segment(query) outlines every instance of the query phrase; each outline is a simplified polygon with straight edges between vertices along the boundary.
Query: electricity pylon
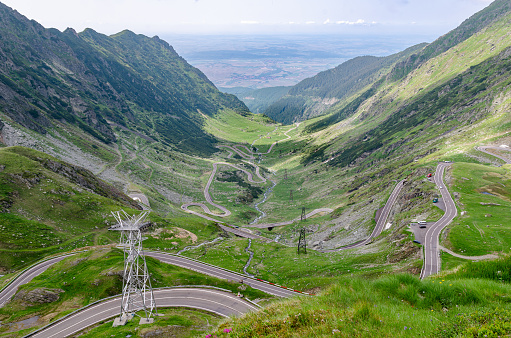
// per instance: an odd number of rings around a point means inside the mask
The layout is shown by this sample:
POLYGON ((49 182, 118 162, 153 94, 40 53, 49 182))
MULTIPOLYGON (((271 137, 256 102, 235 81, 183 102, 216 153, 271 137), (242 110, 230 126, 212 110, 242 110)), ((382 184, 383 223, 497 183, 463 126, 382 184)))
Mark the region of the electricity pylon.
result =
POLYGON ((301 229, 300 230, 300 235, 298 244, 297 253, 300 254, 300 252, 307 253, 306 246, 306 241, 305 236, 306 230, 307 229, 303 228, 301 229))
MULTIPOLYGON (((119 318, 114 321, 114 326, 123 325, 134 316, 136 312, 143 310, 145 313, 145 323, 150 323, 155 319, 150 317, 157 313, 156 308, 153 291, 142 247, 142 236, 140 227, 148 214, 148 211, 144 211, 138 215, 132 216, 121 210, 122 211, 112 212, 118 224, 109 229, 121 232, 119 247, 123 248, 124 256, 124 267, 121 312, 119 318)), ((141 324, 144 319, 142 317, 141 324)))

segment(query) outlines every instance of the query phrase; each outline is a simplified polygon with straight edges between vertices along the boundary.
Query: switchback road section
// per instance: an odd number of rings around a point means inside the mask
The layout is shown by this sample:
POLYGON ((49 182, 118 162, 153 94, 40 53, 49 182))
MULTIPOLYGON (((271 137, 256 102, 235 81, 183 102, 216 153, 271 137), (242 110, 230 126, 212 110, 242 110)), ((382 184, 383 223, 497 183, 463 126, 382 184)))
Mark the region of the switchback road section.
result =
POLYGON ((511 160, 510 159, 499 155, 488 151, 487 149, 492 149, 502 151, 511 151, 511 149, 507 148, 503 148, 494 146, 479 146, 475 148, 480 151, 490 155, 498 158, 502 160, 507 164, 511 164, 511 160))
POLYGON ((72 253, 48 259, 32 266, 23 271, 9 284, 5 288, 1 290, 0 295, 0 307, 1 307, 10 300, 10 299, 16 292, 19 286, 30 282, 31 280, 45 271, 52 265, 62 260, 77 253, 72 253))
POLYGON ((294 290, 257 279, 248 277, 244 275, 221 268, 183 257, 181 256, 171 254, 152 251, 145 251, 144 253, 146 256, 155 258, 165 263, 185 268, 218 278, 224 279, 236 282, 241 282, 242 280, 244 284, 272 295, 285 298, 303 294, 303 293, 294 290))
MULTIPOLYGON (((193 288, 178 287, 174 288, 167 288, 154 290, 155 303, 157 307, 183 307, 196 309, 214 313, 222 317, 237 316, 249 312, 259 310, 257 306, 229 292, 211 288, 193 288)), ((56 338, 67 337, 83 330, 88 327, 104 321, 119 315, 121 298, 119 295, 96 303, 76 311, 65 317, 56 321, 41 329, 24 337, 45 338, 56 338)))
POLYGON ((403 187, 405 180, 400 180, 396 185, 388 199, 384 207, 381 212, 376 225, 373 231, 369 237, 361 241, 333 250, 328 250, 323 252, 330 252, 351 249, 364 246, 370 243, 372 239, 380 235, 384 228, 388 217, 392 208, 395 203, 400 192, 403 187))
POLYGON ((434 178, 435 183, 439 189, 446 208, 444 215, 427 230, 424 243, 424 262, 420 277, 422 279, 432 274, 439 273, 441 265, 439 251, 440 247, 439 244, 439 236, 441 232, 457 215, 457 209, 453 200, 443 180, 444 170, 452 164, 448 163, 439 163, 436 170, 434 178))
MULTIPOLYGON (((225 225, 226 221, 221 221, 210 216, 223 218, 231 215, 231 211, 225 207, 215 203, 209 192, 210 187, 216 175, 219 165, 225 165, 230 166, 245 173, 250 183, 263 183, 268 180, 261 175, 259 166, 252 162, 246 162, 255 167, 255 175, 260 179, 256 182, 251 172, 232 164, 225 162, 215 162, 213 165, 213 170, 204 189, 204 196, 208 204, 209 204, 222 211, 222 213, 213 213, 205 203, 187 203, 182 205, 181 208, 184 211, 214 222, 219 223, 221 228, 226 231, 241 237, 259 240, 269 243, 273 241, 262 236, 256 235, 247 230, 225 225), (202 208, 204 214, 188 209, 191 206, 197 206, 202 208)), ((222 145, 216 147, 221 148, 226 148, 229 153, 228 159, 232 156, 234 152, 246 160, 255 160, 255 155, 269 154, 277 142, 274 142, 267 151, 266 153, 255 152, 243 145, 232 145, 234 146, 222 145)), ((284 225, 292 224, 295 220, 283 222, 259 225, 245 225, 245 227, 267 228, 284 225)), ((321 212, 331 213, 333 210, 329 208, 320 208, 310 212, 307 216, 311 216, 321 212)), ((298 128, 299 123, 293 128, 284 133, 288 139, 292 138, 287 133, 298 128)))

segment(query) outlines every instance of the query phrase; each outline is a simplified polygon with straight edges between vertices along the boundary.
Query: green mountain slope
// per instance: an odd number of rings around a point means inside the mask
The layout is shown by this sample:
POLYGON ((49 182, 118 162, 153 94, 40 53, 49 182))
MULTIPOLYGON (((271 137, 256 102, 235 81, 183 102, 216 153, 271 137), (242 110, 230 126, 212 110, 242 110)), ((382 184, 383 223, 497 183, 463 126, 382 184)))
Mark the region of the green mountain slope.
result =
POLYGON ((409 58, 397 64, 391 72, 391 77, 395 79, 402 78, 418 67, 426 61, 448 50, 458 44, 461 43, 500 19, 511 10, 511 3, 506 0, 495 0, 488 7, 470 17, 459 26, 427 46, 419 52, 410 56, 409 58))
POLYGON ((0 3, 0 34, 3 43, 0 49, 0 110, 11 119, 27 128, 44 133, 58 121, 80 126, 86 132, 106 143, 113 142, 115 138, 107 119, 126 127, 139 130, 154 138, 170 144, 178 144, 184 151, 207 154, 214 151, 215 139, 202 131, 202 114, 211 115, 222 109, 233 109, 244 114, 248 109, 232 95, 220 93, 202 73, 188 64, 165 42, 156 37, 149 38, 126 31, 110 37, 95 32, 89 29, 79 34, 71 29, 61 32, 54 29, 46 29, 34 21, 29 20, 0 3))
POLYGON ((23 147, 9 147, 0 149, 0 222, 2 229, 0 236, 0 269, 5 272, 54 253, 94 244, 106 244, 111 242, 110 237, 106 232, 105 217, 109 217, 110 212, 122 208, 129 210, 140 210, 139 206, 130 198, 110 185, 96 178, 90 171, 64 162, 43 153, 23 147))
POLYGON ((336 113, 308 126, 307 131, 311 133, 320 133, 326 127, 325 134, 337 123, 342 122, 345 127, 343 136, 335 141, 337 151, 324 156, 322 160, 330 159, 329 164, 345 166, 359 159, 357 163, 370 163, 393 154, 412 154, 409 149, 441 149, 440 140, 478 123, 485 123, 488 135, 495 134, 504 130, 510 116, 500 114, 508 105, 511 62, 511 41, 509 34, 510 12, 496 22, 442 54, 428 61, 401 81, 395 82, 391 80, 378 82, 369 90, 336 113))
POLYGON ((269 106, 264 113, 277 121, 288 124, 295 121, 299 121, 319 115, 323 113, 339 102, 344 100, 357 93, 374 82, 388 72, 388 68, 398 61, 403 59, 425 46, 425 44, 421 44, 412 47, 402 52, 386 57, 361 56, 347 61, 335 68, 322 72, 315 76, 304 80, 292 87, 287 94, 278 101, 269 106))

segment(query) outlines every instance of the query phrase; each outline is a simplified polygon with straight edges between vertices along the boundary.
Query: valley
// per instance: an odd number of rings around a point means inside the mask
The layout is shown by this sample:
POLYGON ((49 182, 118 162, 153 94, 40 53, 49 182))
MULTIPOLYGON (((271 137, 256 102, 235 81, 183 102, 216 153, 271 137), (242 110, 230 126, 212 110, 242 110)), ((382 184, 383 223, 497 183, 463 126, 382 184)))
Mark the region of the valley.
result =
POLYGON ((0 287, 0 337, 47 336, 118 336, 243 337, 416 336, 441 337, 509 335, 510 298, 511 198, 511 41, 509 33, 511 6, 508 1, 498 0, 431 44, 421 44, 385 57, 357 57, 294 85, 268 109, 269 115, 253 113, 233 95, 220 92, 204 73, 187 63, 166 41, 125 31, 107 37, 90 29, 80 33, 47 29, 0 4, 0 35, 6 37, 0 56, 5 61, 0 67, 0 287), (124 281, 123 252, 112 212, 122 210, 131 214, 150 211, 143 230, 143 249, 160 313, 153 323, 140 325, 137 318, 120 327, 112 327, 124 281))

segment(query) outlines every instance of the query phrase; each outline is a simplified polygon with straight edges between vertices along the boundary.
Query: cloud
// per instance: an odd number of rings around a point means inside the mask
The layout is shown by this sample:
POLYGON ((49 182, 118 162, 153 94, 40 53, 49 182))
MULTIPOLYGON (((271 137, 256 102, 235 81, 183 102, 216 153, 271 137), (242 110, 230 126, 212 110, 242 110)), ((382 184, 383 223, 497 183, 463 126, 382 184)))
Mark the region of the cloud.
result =
POLYGON ((327 25, 325 24, 330 24, 331 23, 330 19, 326 19, 323 23, 323 24, 327 25))
POLYGON ((317 22, 313 21, 309 21, 305 22, 305 24, 310 25, 310 24, 314 24, 317 22))
POLYGON ((242 21, 239 23, 244 24, 253 25, 261 23, 258 21, 252 21, 246 20, 248 21, 242 21))
MULTIPOLYGON (((362 25, 366 24, 366 21, 362 19, 358 19, 357 21, 339 21, 335 22, 338 24, 353 25, 362 25)), ((371 23, 375 24, 376 22, 374 21, 371 23)))

